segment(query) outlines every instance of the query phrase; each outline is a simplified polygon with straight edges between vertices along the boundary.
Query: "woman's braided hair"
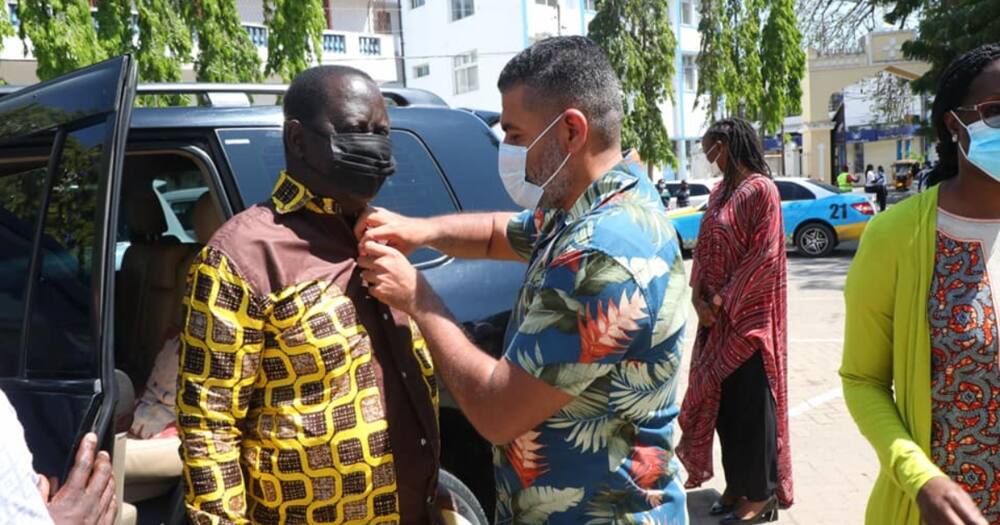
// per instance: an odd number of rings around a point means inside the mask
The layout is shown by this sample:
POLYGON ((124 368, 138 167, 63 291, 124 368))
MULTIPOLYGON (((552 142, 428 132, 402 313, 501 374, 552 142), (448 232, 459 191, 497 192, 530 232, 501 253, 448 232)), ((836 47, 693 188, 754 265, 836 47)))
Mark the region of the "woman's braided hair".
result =
POLYGON ((729 160, 723 182, 726 190, 724 200, 735 190, 734 184, 740 174, 740 167, 744 168, 749 171, 771 177, 771 171, 765 160, 762 146, 756 130, 748 121, 740 118, 729 118, 720 120, 712 124, 706 132, 705 137, 718 141, 723 141, 728 146, 729 160))
POLYGON ((974 79, 993 62, 1000 59, 1000 44, 987 44, 966 53, 952 62, 941 76, 932 110, 932 122, 937 134, 937 150, 939 162, 930 174, 928 180, 928 186, 932 186, 957 175, 958 171, 959 153, 958 144, 952 141, 952 134, 945 122, 945 115, 961 106, 974 79))

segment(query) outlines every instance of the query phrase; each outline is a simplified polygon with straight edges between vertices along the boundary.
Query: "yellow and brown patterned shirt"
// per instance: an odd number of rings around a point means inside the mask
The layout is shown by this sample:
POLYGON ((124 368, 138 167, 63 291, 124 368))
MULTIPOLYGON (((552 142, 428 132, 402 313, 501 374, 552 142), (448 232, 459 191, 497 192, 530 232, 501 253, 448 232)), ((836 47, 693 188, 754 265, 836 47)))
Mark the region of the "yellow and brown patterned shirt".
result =
POLYGON ((283 172, 269 202, 251 207, 225 224, 201 253, 191 269, 183 315, 184 322, 177 402, 188 510, 195 523, 428 523, 434 501, 440 448, 437 415, 437 390, 430 355, 413 321, 368 296, 356 264, 357 246, 351 227, 331 200, 316 198, 303 186, 283 172))

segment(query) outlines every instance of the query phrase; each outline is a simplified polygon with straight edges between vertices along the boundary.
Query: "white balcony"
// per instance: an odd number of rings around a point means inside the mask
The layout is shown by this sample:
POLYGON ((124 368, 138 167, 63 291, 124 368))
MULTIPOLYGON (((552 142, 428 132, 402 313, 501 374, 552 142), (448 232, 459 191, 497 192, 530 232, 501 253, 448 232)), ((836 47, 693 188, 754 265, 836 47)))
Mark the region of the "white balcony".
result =
MULTIPOLYGON (((358 68, 366 72, 379 82, 397 81, 397 73, 394 52, 395 44, 393 35, 344 31, 324 31, 321 42, 322 53, 321 58, 323 64, 340 64, 358 68)), ((247 30, 263 62, 267 60, 267 28, 259 24, 244 23, 243 27, 247 30)))

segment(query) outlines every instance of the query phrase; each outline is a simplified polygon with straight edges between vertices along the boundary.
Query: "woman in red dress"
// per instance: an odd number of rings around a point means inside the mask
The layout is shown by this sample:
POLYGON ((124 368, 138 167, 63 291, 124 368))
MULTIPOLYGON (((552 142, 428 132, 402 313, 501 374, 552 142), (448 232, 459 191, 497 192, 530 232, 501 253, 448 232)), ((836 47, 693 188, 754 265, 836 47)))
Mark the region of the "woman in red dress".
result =
POLYGON ((717 165, 724 177, 712 192, 696 244, 692 277, 693 301, 699 321, 688 386, 679 419, 683 435, 677 451, 689 474, 688 487, 697 487, 713 476, 712 447, 715 431, 719 433, 727 490, 712 508, 712 515, 724 515, 720 524, 755 523, 777 520, 778 506, 792 504, 791 462, 788 435, 786 383, 786 254, 779 193, 770 176, 756 130, 742 119, 725 119, 712 125, 701 141, 708 160, 717 165))

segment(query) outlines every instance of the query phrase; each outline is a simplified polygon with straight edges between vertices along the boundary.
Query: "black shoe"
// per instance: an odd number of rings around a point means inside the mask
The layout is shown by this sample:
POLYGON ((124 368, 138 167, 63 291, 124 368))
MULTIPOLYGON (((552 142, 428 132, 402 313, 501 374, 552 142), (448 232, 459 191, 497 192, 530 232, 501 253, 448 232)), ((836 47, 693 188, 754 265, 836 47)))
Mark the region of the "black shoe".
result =
POLYGON ((732 513, 729 514, 720 520, 720 525, 749 524, 756 524, 774 522, 778 521, 778 502, 776 498, 772 497, 756 515, 746 519, 741 519, 732 513))
POLYGON ((710 516, 714 516, 723 515, 731 513, 734 509, 735 505, 733 504, 724 504, 722 498, 719 498, 711 507, 709 513, 710 516))

